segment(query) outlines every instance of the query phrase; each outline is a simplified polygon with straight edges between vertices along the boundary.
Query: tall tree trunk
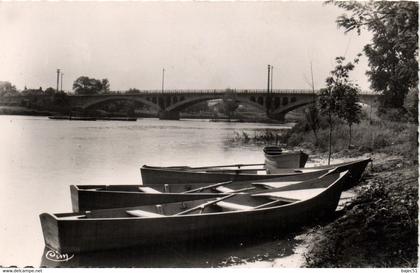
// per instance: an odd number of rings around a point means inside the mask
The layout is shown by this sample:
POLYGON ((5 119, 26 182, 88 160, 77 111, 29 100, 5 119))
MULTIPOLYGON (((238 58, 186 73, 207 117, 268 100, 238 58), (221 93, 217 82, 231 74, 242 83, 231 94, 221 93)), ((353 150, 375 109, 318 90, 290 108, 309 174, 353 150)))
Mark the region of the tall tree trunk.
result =
POLYGON ((331 154, 332 146, 332 128, 330 124, 329 137, 329 150, 328 161, 328 165, 330 165, 331 154))
POLYGON ((349 143, 348 147, 350 148, 351 147, 352 133, 352 129, 351 131, 352 126, 353 125, 349 124, 349 143))
POLYGON ((332 150, 332 128, 333 130, 332 122, 332 118, 330 114, 329 121, 329 150, 328 161, 328 165, 330 165, 331 154, 332 150))
POLYGON ((314 128, 312 128, 315 138, 315 146, 317 146, 319 142, 317 132, 318 131, 314 128))

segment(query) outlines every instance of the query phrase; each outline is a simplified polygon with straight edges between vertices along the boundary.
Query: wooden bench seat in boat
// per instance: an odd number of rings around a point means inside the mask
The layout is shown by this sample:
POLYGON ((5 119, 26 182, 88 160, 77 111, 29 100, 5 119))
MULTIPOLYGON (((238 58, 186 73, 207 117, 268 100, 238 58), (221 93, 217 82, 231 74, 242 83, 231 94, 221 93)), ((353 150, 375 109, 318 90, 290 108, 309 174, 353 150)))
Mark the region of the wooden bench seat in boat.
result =
POLYGON ((137 209, 138 210, 127 210, 126 213, 132 216, 139 217, 160 217, 164 216, 164 215, 156 213, 146 211, 137 209))
POLYGON ((60 219, 64 219, 75 220, 85 218, 87 218, 86 215, 71 215, 67 216, 61 216, 60 219))
POLYGON ((139 190, 145 193, 161 193, 161 192, 149 187, 139 187, 139 190))
POLYGON ((315 188, 313 189, 292 190, 290 191, 282 191, 265 193, 253 194, 252 196, 268 197, 268 198, 272 199, 283 200, 291 202, 304 200, 309 199, 313 197, 318 195, 324 191, 325 191, 325 188, 315 188))
POLYGON ((225 194, 234 193, 243 192, 255 189, 255 187, 249 187, 238 189, 233 189, 226 187, 222 186, 218 186, 220 187, 215 188, 215 190, 221 193, 227 193, 225 194))
POLYGON ((85 191, 100 191, 105 189, 103 188, 91 188, 87 189, 82 189, 85 191))
POLYGON ((234 190, 230 188, 222 186, 219 186, 214 189, 217 191, 223 193, 229 193, 234 192, 234 190))
POLYGON ((301 183, 304 181, 283 181, 281 182, 256 182, 252 183, 252 185, 257 186, 268 188, 278 188, 287 186, 301 183))
POLYGON ((255 208, 251 206, 248 206, 244 205, 228 202, 221 201, 217 203, 216 204, 216 205, 222 208, 227 211, 234 211, 247 210, 251 210, 255 208))

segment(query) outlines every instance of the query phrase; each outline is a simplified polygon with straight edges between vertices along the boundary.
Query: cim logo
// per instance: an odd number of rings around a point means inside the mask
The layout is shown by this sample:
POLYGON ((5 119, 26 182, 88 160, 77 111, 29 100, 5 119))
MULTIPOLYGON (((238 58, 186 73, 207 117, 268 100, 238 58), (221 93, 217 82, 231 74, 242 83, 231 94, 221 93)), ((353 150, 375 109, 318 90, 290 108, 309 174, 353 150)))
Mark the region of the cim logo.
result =
POLYGON ((51 261, 58 262, 66 262, 73 258, 74 256, 74 254, 63 254, 58 252, 54 250, 49 250, 45 255, 46 258, 51 261))

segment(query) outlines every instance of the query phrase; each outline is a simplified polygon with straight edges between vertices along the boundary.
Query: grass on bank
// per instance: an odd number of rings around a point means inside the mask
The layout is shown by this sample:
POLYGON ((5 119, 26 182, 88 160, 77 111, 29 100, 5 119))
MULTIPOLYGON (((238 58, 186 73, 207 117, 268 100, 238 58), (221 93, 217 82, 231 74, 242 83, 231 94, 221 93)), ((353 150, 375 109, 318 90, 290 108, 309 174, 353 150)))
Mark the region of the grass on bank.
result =
MULTIPOLYGON (((328 224, 315 228, 311 236, 308 249, 305 255, 307 267, 417 267, 418 257, 418 124, 377 119, 371 122, 365 119, 359 124, 354 125, 352 129, 352 146, 349 147, 348 138, 349 134, 347 125, 337 123, 333 132, 333 157, 355 157, 369 154, 374 158, 373 169, 367 167, 367 174, 359 186, 354 188, 357 194, 356 198, 346 206, 336 220, 328 224)), ((263 142, 267 145, 275 144, 276 140, 291 148, 297 147, 305 149, 311 154, 321 154, 325 155, 328 150, 328 127, 324 126, 318 131, 318 142, 316 143, 314 134, 303 120, 286 133, 281 135, 268 131, 263 131, 253 137, 248 137, 247 142, 263 142)), ((244 136, 238 133, 237 138, 243 140, 244 136)))
MULTIPOLYGON (((411 164, 417 163, 417 131, 418 125, 414 123, 392 121, 376 118, 371 121, 364 119, 358 124, 352 125, 352 133, 351 144, 349 147, 349 128, 345 124, 337 122, 334 127, 332 141, 332 153, 336 156, 359 156, 371 152, 384 152, 391 155, 402 155, 408 160, 412 160, 411 164)), ((300 119, 293 128, 289 130, 267 129, 251 133, 243 131, 241 132, 236 132, 231 141, 241 143, 250 143, 270 145, 280 145, 292 148, 296 147, 307 150, 313 154, 324 153, 328 151, 328 137, 329 131, 327 125, 321 123, 321 127, 317 133, 318 139, 316 139, 314 134, 306 123, 304 119, 300 119)))
POLYGON ((261 131, 247 132, 243 131, 239 132, 235 131, 233 138, 229 141, 233 142, 246 144, 250 143, 261 144, 265 144, 280 145, 281 141, 282 141, 283 137, 287 130, 283 129, 266 129, 261 131))
MULTIPOLYGON (((375 158, 372 169, 367 170, 368 174, 359 186, 354 189, 358 196, 344 208, 342 216, 331 223, 316 229, 308 250, 306 254, 306 266, 311 267, 416 267, 418 260, 418 134, 418 124, 376 119, 371 124, 368 120, 364 120, 353 128, 352 147, 348 146, 348 127, 343 125, 336 125, 333 135, 333 152, 335 157, 354 157, 369 153, 375 158)), ((315 152, 326 152, 328 148, 328 128, 322 128, 318 134, 319 139, 316 145, 313 133, 298 125, 288 132, 283 139, 289 146, 299 146, 315 152)))
MULTIPOLYGON (((354 125, 352 129, 352 136, 351 145, 349 148, 349 134, 348 127, 342 124, 337 124, 333 130, 332 145, 332 153, 348 153, 358 155, 369 152, 384 152, 397 155, 403 155, 410 159, 417 160, 417 124, 409 123, 402 123, 393 121, 377 120, 371 122, 367 120, 362 120, 360 124, 354 125)), ((293 147, 298 146, 316 152, 324 152, 328 151, 328 128, 323 128, 318 131, 318 143, 316 143, 314 134, 309 130, 305 129, 298 125, 284 135, 282 140, 289 146, 293 147)))

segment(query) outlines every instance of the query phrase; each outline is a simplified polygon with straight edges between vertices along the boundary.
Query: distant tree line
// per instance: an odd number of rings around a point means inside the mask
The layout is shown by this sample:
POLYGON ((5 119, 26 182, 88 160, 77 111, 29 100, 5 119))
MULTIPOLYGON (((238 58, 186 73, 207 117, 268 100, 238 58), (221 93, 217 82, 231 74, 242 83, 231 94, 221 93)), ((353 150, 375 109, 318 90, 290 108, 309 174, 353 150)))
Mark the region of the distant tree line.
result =
POLYGON ((12 96, 19 95, 19 93, 14 85, 7 81, 0 81, 0 96, 12 96))
POLYGON ((74 81, 73 85, 73 89, 76 95, 87 95, 104 94, 109 92, 110 90, 110 85, 108 79, 104 79, 100 80, 92 78, 90 78, 86 76, 81 76, 74 81))

